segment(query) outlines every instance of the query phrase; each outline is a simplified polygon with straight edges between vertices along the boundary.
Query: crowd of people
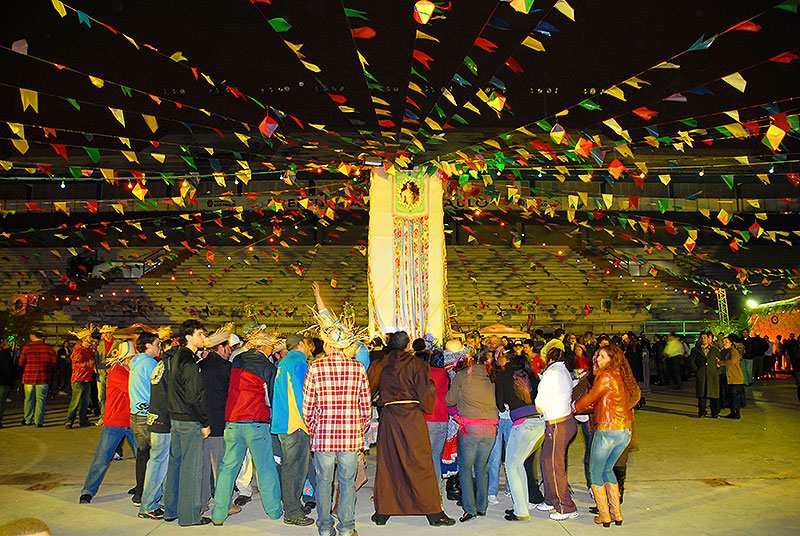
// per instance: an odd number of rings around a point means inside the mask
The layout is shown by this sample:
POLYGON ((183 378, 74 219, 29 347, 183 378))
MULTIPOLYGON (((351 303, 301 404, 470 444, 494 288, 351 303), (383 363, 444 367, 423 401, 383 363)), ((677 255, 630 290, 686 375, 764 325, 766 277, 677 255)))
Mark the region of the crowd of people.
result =
MULTIPOLYGON (((717 418, 724 407, 735 420, 746 403, 743 388, 755 379, 771 377, 778 366, 797 368, 799 345, 794 335, 773 342, 758 335, 701 333, 693 347, 679 334, 657 335, 653 341, 630 332, 617 336, 535 331, 529 339, 517 341, 471 332, 442 346, 429 339, 412 340, 404 330, 367 344, 351 319, 336 318, 325 303, 315 282, 315 327, 283 338, 255 322, 236 335, 232 322, 207 335, 200 321, 186 320, 174 337, 170 328, 90 326, 72 332, 78 341, 70 352, 65 344, 58 351, 70 355, 70 401, 65 427, 87 426, 94 389, 102 430, 78 502, 88 504, 96 496, 109 465, 127 440, 136 455, 134 485, 129 491, 141 517, 188 525, 222 524, 249 502, 257 489, 266 516, 299 527, 315 523, 309 514, 316 508, 319 535, 355 535, 355 493, 367 481, 365 451, 376 444, 373 523, 384 526, 394 515, 424 515, 433 527, 456 524, 443 510, 444 499, 463 507, 462 524, 485 516, 488 506, 499 504, 500 472, 505 469, 505 491, 514 504, 504 517, 512 522, 529 520, 537 511, 558 522, 579 517, 567 476, 567 452, 580 430, 583 441, 583 480, 596 505, 590 509, 599 525, 621 524, 628 454, 636 444, 634 411, 644 406, 652 384, 679 388, 694 375, 699 417, 717 418)), ((66 392, 57 352, 35 330, 18 358, 26 397, 22 424, 42 427, 49 388, 66 392)), ((15 370, 6 338, 0 364, 3 403, 15 370)))

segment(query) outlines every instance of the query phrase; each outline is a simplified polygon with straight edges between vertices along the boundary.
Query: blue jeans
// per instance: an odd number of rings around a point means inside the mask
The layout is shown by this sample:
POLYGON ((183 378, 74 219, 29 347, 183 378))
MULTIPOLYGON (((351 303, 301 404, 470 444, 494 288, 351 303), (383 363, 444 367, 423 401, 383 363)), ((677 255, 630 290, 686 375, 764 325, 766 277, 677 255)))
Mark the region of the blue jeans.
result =
POLYGON ((85 425, 89 423, 88 417, 87 413, 88 409, 91 391, 91 382, 76 381, 72 383, 72 395, 68 410, 67 423, 73 424, 77 415, 81 425, 85 425))
POLYGON ((431 446, 433 462, 435 471, 438 483, 441 478, 441 470, 444 446, 446 441, 448 422, 426 422, 431 446))
POLYGON ((493 447, 490 454, 488 464, 488 496, 497 495, 499 490, 499 472, 504 448, 508 443, 513 421, 509 419, 500 418, 498 422, 497 431, 493 447))
POLYGON ((144 484, 139 512, 143 514, 151 512, 159 508, 159 501, 162 495, 162 486, 167 472, 168 466, 171 434, 150 432, 150 457, 147 463, 144 484))
POLYGON ((137 452, 137 444, 132 430, 128 427, 110 427, 104 426, 101 432, 99 441, 94 453, 93 460, 91 464, 80 495, 86 495, 95 496, 107 470, 117 446, 123 438, 127 438, 134 452, 137 452))
POLYGON ((331 515, 332 499, 332 485, 335 465, 338 460, 339 500, 337 511, 339 520, 337 528, 339 536, 350 536, 355 530, 354 508, 355 504, 355 479, 358 461, 357 452, 314 452, 313 455, 317 478, 317 486, 316 491, 318 520, 317 525, 319 536, 329 536, 333 531, 333 519, 331 515))
POLYGON ((595 430, 593 436, 590 467, 592 485, 602 486, 607 482, 613 484, 617 484, 617 479, 613 469, 614 465, 631 439, 631 430, 613 430, 607 431, 599 430, 595 430))
POLYGON ((527 474, 523 464, 530 454, 539 447, 543 438, 545 429, 545 420, 541 417, 529 417, 522 423, 512 427, 506 449, 506 463, 507 486, 511 491, 514 508, 514 514, 519 517, 529 517, 529 503, 527 474))
POLYGON ((32 385, 24 384, 25 397, 24 406, 24 421, 28 424, 36 424, 38 426, 43 425, 45 408, 49 386, 48 384, 42 384, 32 385), (35 423, 34 422, 34 405, 35 407, 35 423))
POLYGON ((108 369, 98 369, 97 372, 96 379, 98 399, 98 402, 101 418, 104 413, 106 394, 107 377, 108 373, 108 369))
POLYGON ((167 473, 164 484, 164 504, 165 518, 177 518, 180 525, 185 526, 194 524, 201 520, 202 458, 203 437, 200 423, 195 421, 185 421, 171 420, 171 427, 170 450, 167 473))
POLYGON ((474 433, 466 433, 459 431, 457 440, 459 477, 462 491, 463 508, 465 512, 474 515, 480 512, 486 512, 488 504, 488 459, 496 437, 492 435, 478 435, 474 433), (477 496, 473 482, 473 469, 477 483, 477 496))
POLYGON ((296 519, 304 516, 302 497, 303 488, 308 474, 309 461, 311 457, 310 444, 310 436, 304 431, 299 429, 290 434, 277 434, 281 445, 282 461, 280 476, 281 487, 285 516, 290 519, 296 519))
POLYGON ((214 522, 223 522, 227 517, 235 480, 242 466, 246 449, 250 450, 258 482, 258 486, 264 511, 270 519, 279 519, 282 514, 280 481, 273 454, 271 433, 269 424, 265 422, 226 422, 224 433, 225 449, 216 483, 215 498, 215 506, 212 516, 214 522))

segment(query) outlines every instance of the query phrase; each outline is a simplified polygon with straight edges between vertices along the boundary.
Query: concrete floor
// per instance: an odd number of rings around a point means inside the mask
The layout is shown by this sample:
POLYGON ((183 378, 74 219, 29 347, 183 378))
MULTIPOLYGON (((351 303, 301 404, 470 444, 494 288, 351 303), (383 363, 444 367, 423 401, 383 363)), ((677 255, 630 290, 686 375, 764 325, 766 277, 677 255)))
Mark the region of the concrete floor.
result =
MULTIPOLYGON (((785 378, 747 388, 748 403, 740 421, 697 419, 693 379, 682 391, 658 390, 647 401, 647 407, 636 414, 640 449, 631 455, 623 510, 625 525, 608 529, 611 533, 645 534, 771 534, 800 534, 800 410, 793 382, 785 378)), ((134 483, 134 463, 129 446, 125 446, 126 459, 112 463, 98 494, 90 505, 78 505, 78 497, 101 430, 96 427, 68 430, 63 428, 67 399, 62 396, 49 404, 45 428, 20 427, 21 401, 8 404, 0 441, 0 523, 16 517, 36 516, 48 523, 54 535, 163 535, 192 532, 204 534, 316 534, 315 526, 297 528, 267 519, 257 499, 244 507, 243 512, 228 519, 222 529, 214 526, 182 528, 170 523, 140 519, 126 492, 134 483)), ((361 535, 428 534, 476 534, 485 531, 506 535, 542 530, 578 535, 600 533, 603 529, 594 525, 586 507, 593 504, 581 483, 583 448, 579 437, 571 449, 569 474, 581 515, 579 519, 559 523, 536 511, 529 522, 512 523, 502 520, 503 510, 512 507, 511 499, 500 493, 501 504, 490 507, 487 517, 448 528, 430 528, 423 517, 393 517, 384 528, 370 523, 374 448, 370 457, 370 482, 357 493, 356 524, 361 535)), ((444 511, 457 518, 462 509, 447 500, 444 511)))

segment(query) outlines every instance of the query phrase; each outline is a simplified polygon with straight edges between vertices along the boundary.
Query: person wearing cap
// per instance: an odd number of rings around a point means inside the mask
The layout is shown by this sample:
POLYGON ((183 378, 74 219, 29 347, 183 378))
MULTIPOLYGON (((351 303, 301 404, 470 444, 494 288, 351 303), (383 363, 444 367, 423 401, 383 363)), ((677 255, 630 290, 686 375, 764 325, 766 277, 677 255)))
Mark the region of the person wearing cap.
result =
POLYGON ((205 390, 195 354, 204 347, 205 337, 202 324, 195 319, 183 321, 179 334, 181 346, 170 361, 170 372, 167 381, 167 407, 170 418, 170 455, 164 486, 164 520, 169 521, 177 519, 181 526, 209 524, 210 519, 201 515, 202 467, 203 439, 210 434, 210 421, 207 410, 205 390))
POLYGON ((114 334, 118 326, 104 325, 98 329, 101 338, 96 347, 95 356, 97 398, 100 414, 104 412, 106 393, 106 388, 108 368, 106 361, 120 341, 115 338, 114 334))
POLYGON ((308 429, 302 415, 303 385, 308 369, 307 361, 313 348, 305 336, 299 333, 291 333, 286 342, 288 353, 278 364, 274 385, 272 403, 272 433, 277 435, 280 442, 282 455, 280 475, 285 524, 303 526, 311 525, 314 520, 306 515, 311 510, 305 508, 301 501, 303 488, 308 472, 311 455, 308 429))
POLYGON ((337 529, 340 536, 349 536, 356 533, 354 513, 355 503, 355 480, 358 462, 358 452, 364 447, 364 435, 369 427, 371 415, 371 397, 366 371, 360 363, 344 355, 343 351, 360 339, 354 326, 329 314, 325 315, 314 312, 319 328, 319 335, 324 343, 325 356, 311 363, 303 387, 303 418, 308 426, 317 477, 317 528, 320 536, 330 536, 336 533, 331 513, 334 466, 338 462, 339 500, 337 510, 339 521, 337 529))
POLYGON ((161 351, 160 341, 157 334, 146 332, 139 335, 135 343, 138 354, 133 357, 130 364, 129 391, 131 416, 131 427, 137 440, 138 450, 136 456, 136 486, 133 494, 132 501, 136 506, 140 506, 144 486, 146 469, 150 456, 150 434, 147 421, 151 395, 151 387, 150 380, 157 363, 155 358, 159 356, 161 351))
POLYGON ((250 450, 258 481, 263 509, 270 519, 278 519, 282 515, 280 482, 276 465, 274 460, 270 430, 270 408, 267 403, 272 398, 276 368, 268 358, 280 341, 265 329, 260 327, 249 332, 246 336, 248 350, 237 355, 232 362, 231 377, 225 411, 225 451, 220 468, 215 495, 215 506, 211 519, 215 525, 222 525, 229 514, 229 505, 233 494, 234 480, 242 465, 246 449, 250 450))
POLYGON ((68 430, 72 428, 76 417, 78 417, 80 426, 89 426, 88 412, 89 400, 91 392, 91 384, 93 380, 95 364, 95 346, 93 338, 94 327, 90 324, 77 331, 69 331, 80 340, 75 346, 71 355, 72 367, 72 395, 68 410, 65 426, 68 430))
POLYGON ((170 327, 166 326, 157 329, 156 334, 162 342, 160 358, 152 372, 150 379, 150 400, 147 416, 147 425, 149 433, 150 449, 150 454, 145 473, 145 477, 138 517, 158 520, 164 518, 164 510, 158 505, 162 495, 162 487, 168 467, 171 438, 170 430, 171 426, 167 405, 167 388, 171 359, 176 354, 179 347, 172 338, 172 331, 170 327))
POLYGON ((387 363, 381 373, 379 381, 380 399, 378 403, 383 406, 377 441, 377 460, 374 493, 375 514, 371 518, 377 525, 384 525, 391 515, 425 515, 432 526, 451 526, 456 522, 443 512, 439 490, 424 413, 432 414, 436 400, 436 387, 432 379, 429 365, 410 352, 411 342, 406 332, 401 331, 391 335, 389 341, 390 352, 385 359, 387 363))
POLYGON ((227 323, 205 339, 205 348, 209 351, 199 364, 206 392, 206 398, 211 427, 211 434, 203 441, 203 462, 202 495, 203 512, 207 511, 219 473, 219 467, 224 451, 224 444, 223 433, 225 426, 225 410, 231 373, 231 364, 229 360, 231 349, 229 341, 234 323, 227 323))
MULTIPOLYGON (((43 427, 45 409, 49 387, 52 377, 53 368, 56 364, 56 354, 52 347, 41 340, 44 334, 38 330, 29 334, 30 342, 23 347, 19 360, 19 366, 23 368, 22 382, 25 394, 24 409, 22 424, 24 426, 35 424, 39 428, 43 427)), ((2 404, 6 402, 4 392, 2 404)), ((2 409, 0 409, 0 421, 2 418, 2 409)))
POLYGON ((137 452, 137 442, 130 426, 131 412, 129 394, 129 372, 130 362, 135 354, 134 346, 131 341, 124 341, 108 359, 110 365, 107 386, 107 401, 103 418, 104 422, 94 456, 84 483, 79 500, 80 504, 89 504, 96 494, 107 470, 117 446, 123 438, 127 438, 134 452, 137 452))

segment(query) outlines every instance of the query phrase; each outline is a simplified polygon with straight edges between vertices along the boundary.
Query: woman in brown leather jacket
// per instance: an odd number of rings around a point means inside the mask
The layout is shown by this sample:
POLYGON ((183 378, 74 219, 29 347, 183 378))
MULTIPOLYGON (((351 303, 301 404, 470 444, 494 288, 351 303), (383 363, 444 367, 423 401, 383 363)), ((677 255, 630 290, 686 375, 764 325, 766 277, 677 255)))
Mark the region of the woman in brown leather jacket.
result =
POLYGON ((591 486, 599 513, 594 519, 595 523, 608 527, 613 520, 618 525, 622 524, 618 483, 613 468, 615 463, 630 441, 633 416, 631 409, 637 403, 640 396, 640 390, 622 350, 619 346, 613 344, 599 349, 594 359, 595 378, 592 389, 575 402, 575 411, 580 412, 586 409, 593 409, 595 426, 591 448, 591 459, 590 464, 591 486))

